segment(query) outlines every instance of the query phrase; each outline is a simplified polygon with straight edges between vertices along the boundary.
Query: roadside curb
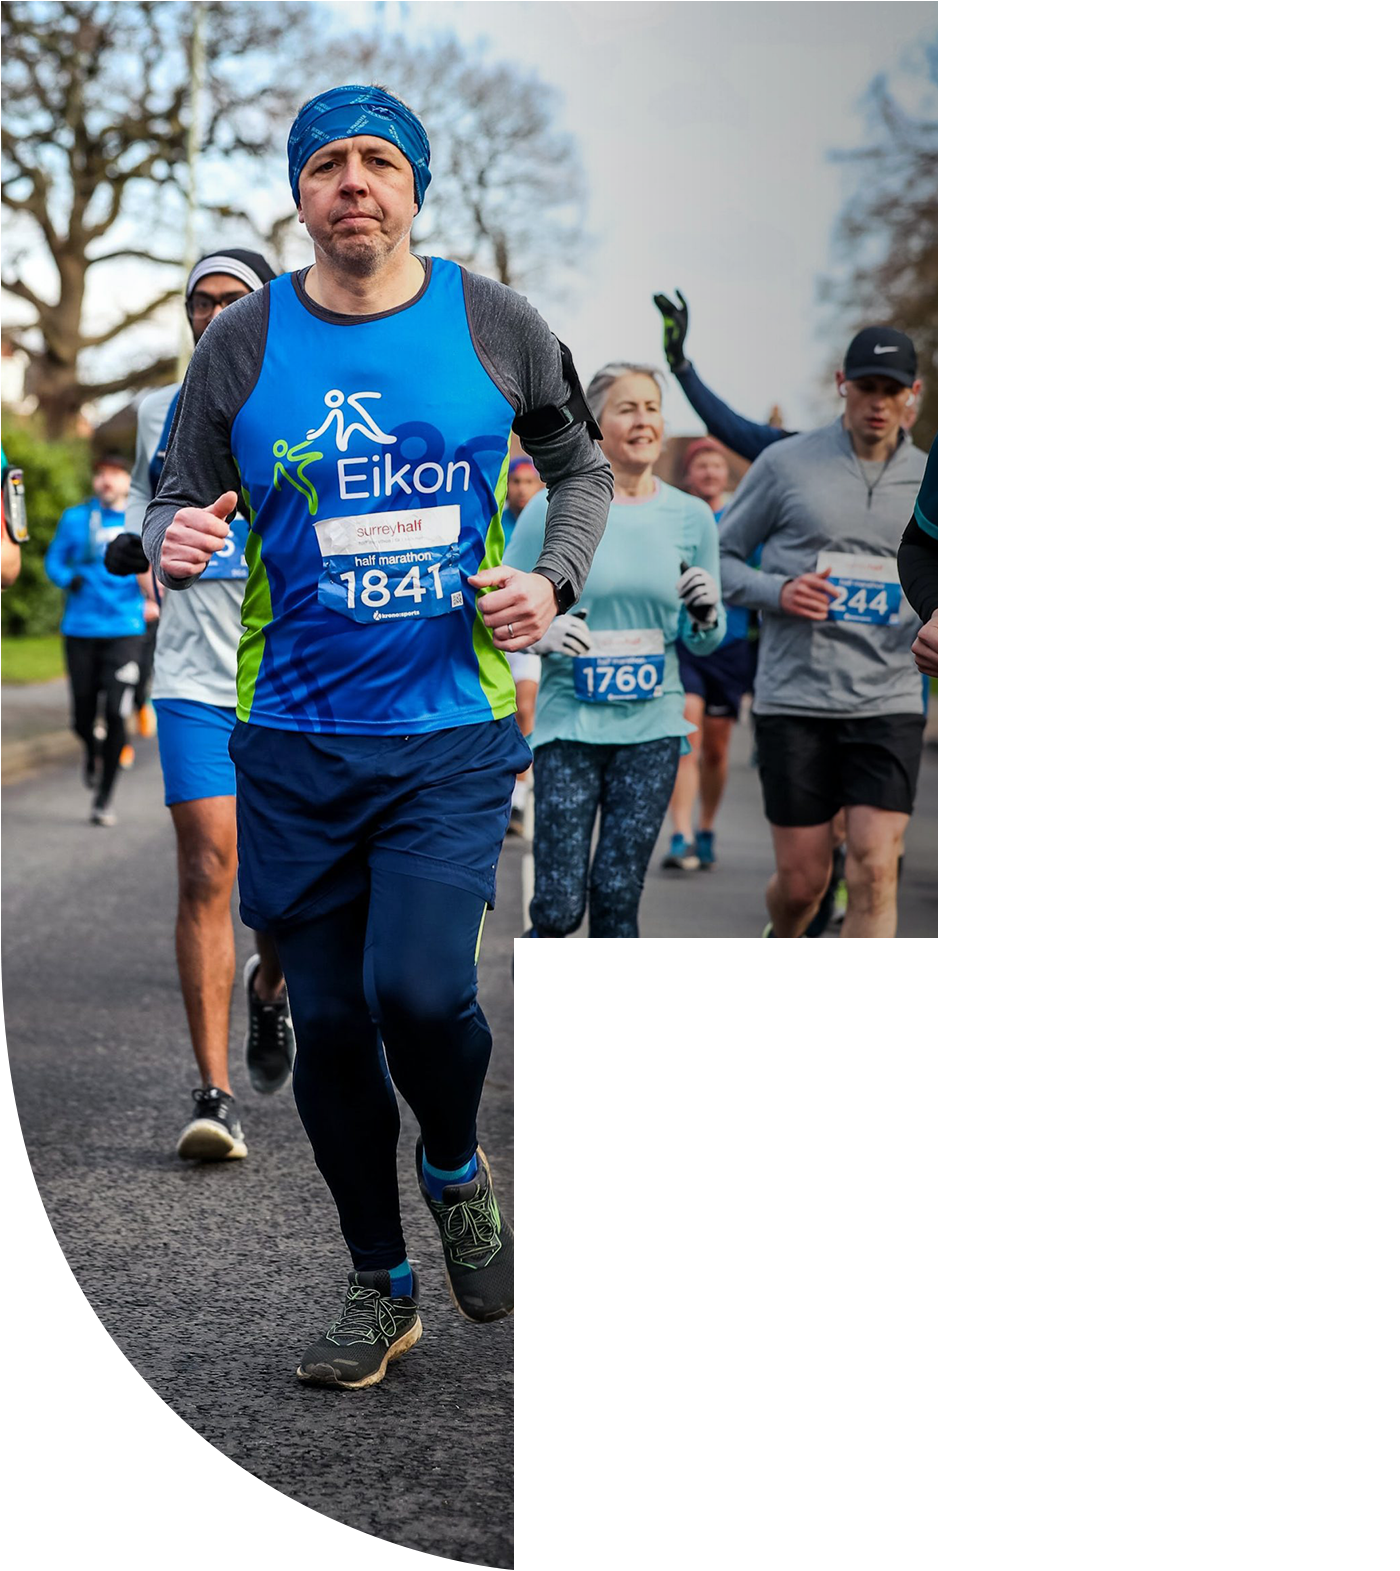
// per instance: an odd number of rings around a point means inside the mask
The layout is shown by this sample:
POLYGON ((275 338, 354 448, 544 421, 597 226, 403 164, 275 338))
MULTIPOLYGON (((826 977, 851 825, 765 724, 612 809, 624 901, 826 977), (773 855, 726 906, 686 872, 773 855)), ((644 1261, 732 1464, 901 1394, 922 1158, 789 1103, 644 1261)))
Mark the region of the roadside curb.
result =
POLYGON ((55 730, 5 742, 0 753, 0 784, 14 783, 51 766, 66 763, 77 764, 80 753, 78 739, 68 730, 55 730))

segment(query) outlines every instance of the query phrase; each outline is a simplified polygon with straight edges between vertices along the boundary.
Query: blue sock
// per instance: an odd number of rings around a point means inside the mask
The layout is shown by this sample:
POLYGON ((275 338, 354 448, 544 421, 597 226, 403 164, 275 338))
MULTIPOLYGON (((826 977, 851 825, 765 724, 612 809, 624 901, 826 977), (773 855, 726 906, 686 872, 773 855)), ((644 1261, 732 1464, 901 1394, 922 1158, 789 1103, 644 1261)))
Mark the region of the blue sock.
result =
POLYGON ((413 1296, 415 1288, 414 1273, 406 1258, 400 1265, 393 1268, 389 1271, 390 1285, 390 1293, 392 1297, 408 1297, 413 1296))
POLYGON ((478 1159, 474 1152, 469 1162, 463 1167, 453 1170, 443 1170, 431 1165, 424 1154, 421 1161, 421 1169, 425 1188, 433 1200, 441 1202, 445 1187, 469 1182, 478 1172, 478 1159))

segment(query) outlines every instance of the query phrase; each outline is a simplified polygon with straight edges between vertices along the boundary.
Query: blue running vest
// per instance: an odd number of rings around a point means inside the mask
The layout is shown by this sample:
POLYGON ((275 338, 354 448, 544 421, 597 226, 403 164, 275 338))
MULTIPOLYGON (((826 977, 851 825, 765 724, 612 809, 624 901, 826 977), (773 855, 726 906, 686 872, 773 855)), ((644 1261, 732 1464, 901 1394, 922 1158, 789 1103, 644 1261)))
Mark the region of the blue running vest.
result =
POLYGON ((423 291, 404 308, 352 322, 323 320, 301 301, 288 274, 265 286, 269 315, 260 375, 232 424, 231 439, 249 531, 237 683, 239 719, 278 729, 345 734, 415 734, 502 718, 516 707, 509 668, 477 614, 468 576, 500 562, 509 436, 515 413, 476 355, 466 316, 462 270, 443 259, 424 259, 429 274, 423 291))

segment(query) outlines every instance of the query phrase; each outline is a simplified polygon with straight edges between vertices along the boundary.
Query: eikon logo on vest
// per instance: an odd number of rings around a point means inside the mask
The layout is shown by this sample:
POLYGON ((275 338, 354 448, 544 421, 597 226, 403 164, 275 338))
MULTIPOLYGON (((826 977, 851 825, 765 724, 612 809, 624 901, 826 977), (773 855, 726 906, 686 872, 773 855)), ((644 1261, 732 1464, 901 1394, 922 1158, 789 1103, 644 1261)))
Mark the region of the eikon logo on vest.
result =
POLYGON ((311 450, 312 443, 331 434, 337 451, 344 454, 357 436, 381 449, 372 455, 347 456, 336 459, 335 474, 339 499, 348 502, 403 496, 413 499, 432 499, 460 487, 464 493, 469 486, 470 464, 462 458, 444 464, 428 458, 415 464, 411 458, 398 463, 387 449, 399 444, 399 434, 384 430, 365 402, 384 397, 373 389, 348 393, 335 387, 323 394, 324 416, 295 446, 280 438, 274 445, 273 488, 280 491, 284 480, 306 499, 311 517, 318 514, 320 498, 316 483, 307 473, 308 466, 327 457, 322 450, 311 450), (349 410, 359 418, 346 418, 349 410))

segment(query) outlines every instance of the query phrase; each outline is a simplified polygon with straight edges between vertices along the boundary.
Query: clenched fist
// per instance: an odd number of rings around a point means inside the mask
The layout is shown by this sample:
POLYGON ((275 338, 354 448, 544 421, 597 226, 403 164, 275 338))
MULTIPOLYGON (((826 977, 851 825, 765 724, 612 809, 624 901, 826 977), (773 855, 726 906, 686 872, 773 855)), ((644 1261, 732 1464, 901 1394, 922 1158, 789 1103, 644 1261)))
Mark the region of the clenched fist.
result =
POLYGON ((186 507, 178 511, 166 531, 161 549, 160 568, 168 579, 191 579, 199 576, 230 533, 228 521, 237 507, 237 495, 231 491, 223 493, 209 508, 186 507))

